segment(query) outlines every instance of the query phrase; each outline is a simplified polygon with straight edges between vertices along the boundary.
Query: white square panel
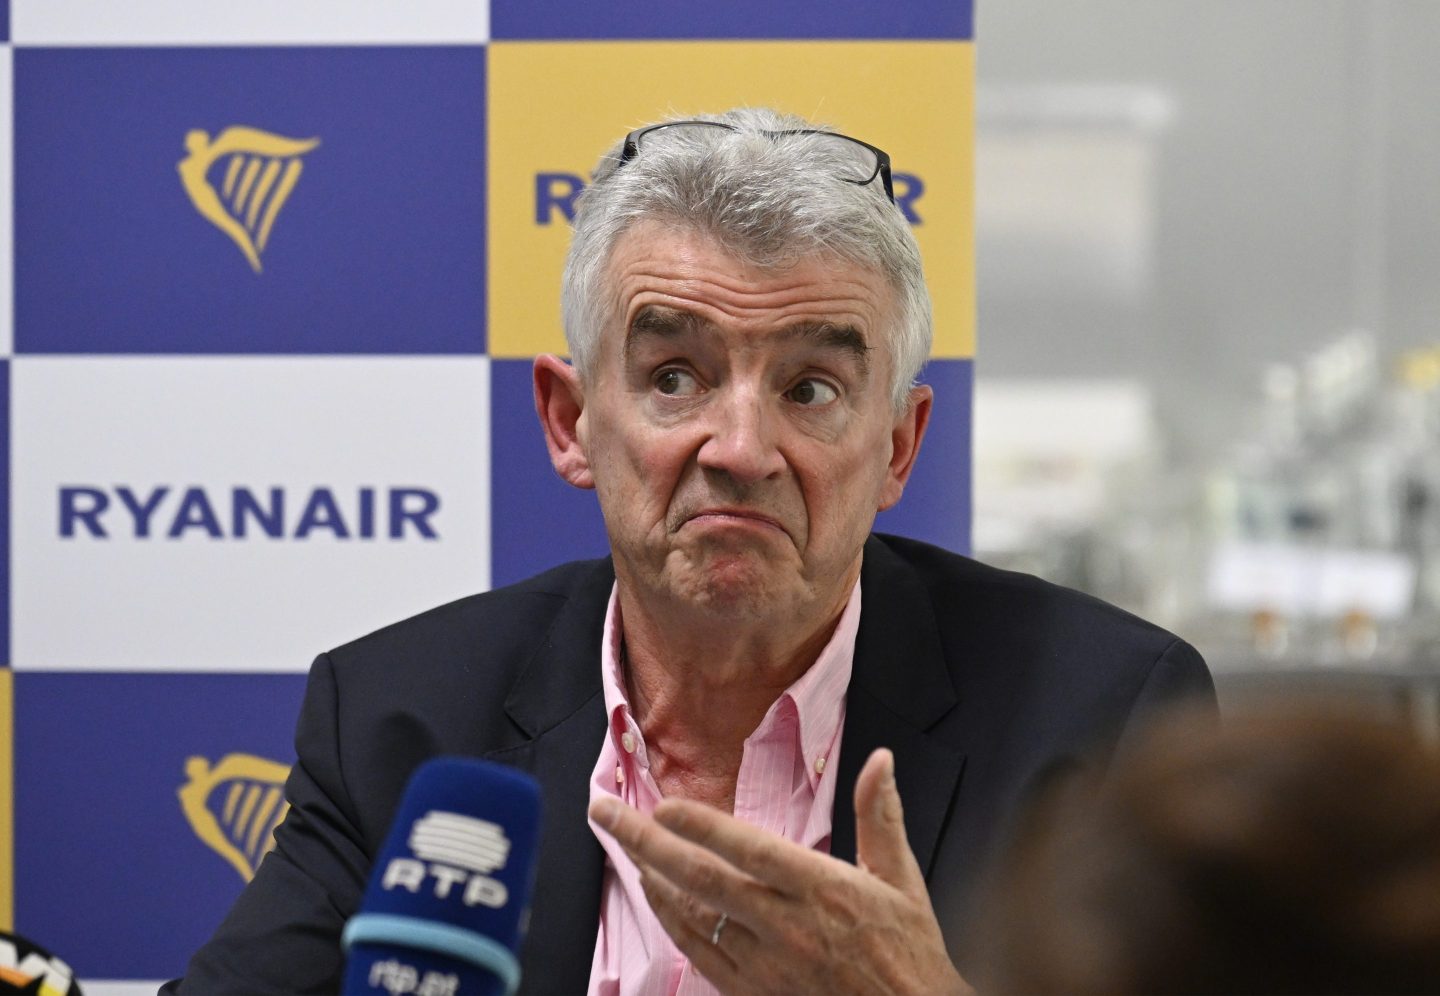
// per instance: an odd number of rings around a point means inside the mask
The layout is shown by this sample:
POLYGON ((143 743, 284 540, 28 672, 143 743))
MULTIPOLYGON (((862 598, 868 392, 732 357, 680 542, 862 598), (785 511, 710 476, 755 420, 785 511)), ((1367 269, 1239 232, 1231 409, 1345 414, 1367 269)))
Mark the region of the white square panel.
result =
POLYGON ((482 43, 489 39, 489 0, 248 0, 232 3, 210 3, 185 0, 11 0, 12 39, 18 44, 49 45, 84 44, 193 45, 482 43))
POLYGON ((485 358, 23 357, 12 365, 12 615, 14 665, 21 670, 285 671, 306 669, 314 654, 418 611, 489 586, 489 360, 485 358))

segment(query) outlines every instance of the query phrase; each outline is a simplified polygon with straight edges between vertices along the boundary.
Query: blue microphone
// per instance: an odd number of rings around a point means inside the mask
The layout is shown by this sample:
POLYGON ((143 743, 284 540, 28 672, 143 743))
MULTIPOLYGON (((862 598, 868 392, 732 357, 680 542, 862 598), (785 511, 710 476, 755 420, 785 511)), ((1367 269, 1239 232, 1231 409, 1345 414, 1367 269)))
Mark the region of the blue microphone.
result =
POLYGON ((533 882, 541 809, 540 788, 533 778, 511 768, 475 760, 439 757, 420 766, 411 778, 357 914, 346 925, 341 939, 348 956, 344 993, 431 996, 508 996, 518 987, 520 972, 516 955, 524 934, 533 882))

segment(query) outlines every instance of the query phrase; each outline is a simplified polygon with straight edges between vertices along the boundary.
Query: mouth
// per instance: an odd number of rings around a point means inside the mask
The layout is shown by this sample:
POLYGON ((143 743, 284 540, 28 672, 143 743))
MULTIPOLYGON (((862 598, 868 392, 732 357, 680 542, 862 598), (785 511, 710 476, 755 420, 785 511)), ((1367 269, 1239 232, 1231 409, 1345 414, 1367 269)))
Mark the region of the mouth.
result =
POLYGON ((712 507, 698 510, 687 517, 684 523, 706 526, 741 528, 774 531, 787 535, 789 533, 778 520, 752 509, 728 507, 712 507))

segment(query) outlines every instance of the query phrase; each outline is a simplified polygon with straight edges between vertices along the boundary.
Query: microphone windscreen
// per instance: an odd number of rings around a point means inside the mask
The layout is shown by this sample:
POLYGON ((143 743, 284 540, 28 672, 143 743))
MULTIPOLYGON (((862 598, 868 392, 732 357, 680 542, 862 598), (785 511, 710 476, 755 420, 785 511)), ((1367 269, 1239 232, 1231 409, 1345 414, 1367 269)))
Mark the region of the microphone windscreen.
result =
POLYGON ((541 810, 539 786, 531 777, 508 767, 470 759, 438 758, 423 764, 412 776, 373 871, 359 911, 346 926, 344 940, 348 953, 345 993, 431 994, 445 996, 513 991, 519 979, 517 953, 524 934, 534 876, 541 810))

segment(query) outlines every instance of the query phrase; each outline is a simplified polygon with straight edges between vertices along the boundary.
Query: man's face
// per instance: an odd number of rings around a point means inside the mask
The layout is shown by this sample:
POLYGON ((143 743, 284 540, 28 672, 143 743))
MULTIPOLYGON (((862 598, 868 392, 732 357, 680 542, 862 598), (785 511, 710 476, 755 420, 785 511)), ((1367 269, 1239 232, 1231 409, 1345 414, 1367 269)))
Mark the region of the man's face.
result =
POLYGON ((896 417, 889 397, 896 310, 888 281, 864 267, 831 259, 808 259, 782 270, 761 270, 726 253, 715 242, 695 233, 646 222, 627 233, 616 246, 609 269, 614 315, 603 331, 595 367, 586 380, 576 433, 601 503, 619 578, 649 594, 735 616, 784 618, 807 606, 837 610, 858 575, 862 547, 877 511, 898 501, 929 406, 896 417))

